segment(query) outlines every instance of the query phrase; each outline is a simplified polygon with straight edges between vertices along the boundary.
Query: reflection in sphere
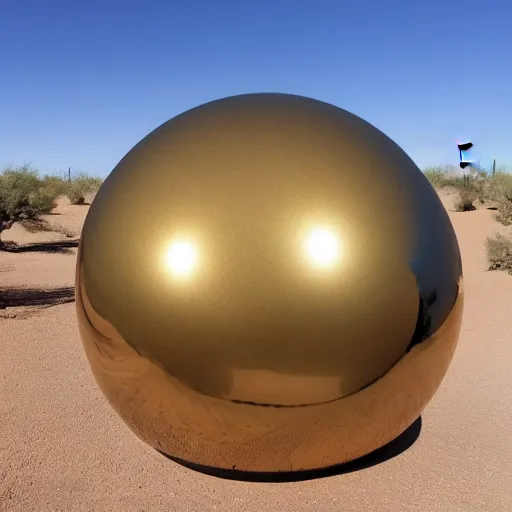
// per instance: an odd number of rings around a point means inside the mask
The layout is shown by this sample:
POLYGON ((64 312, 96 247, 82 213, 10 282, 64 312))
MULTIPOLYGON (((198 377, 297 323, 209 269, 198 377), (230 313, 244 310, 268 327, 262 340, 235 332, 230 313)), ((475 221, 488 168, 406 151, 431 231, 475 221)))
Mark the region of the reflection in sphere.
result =
POLYGON ((323 228, 317 228, 310 233, 307 239, 307 251, 312 264, 322 267, 328 267, 336 263, 336 262, 340 257, 340 241, 338 236, 330 230, 323 228))
POLYGON ((271 472, 320 468, 358 458, 393 440, 417 418, 440 385, 456 348, 462 313, 462 275, 460 255, 452 225, 438 197, 411 159, 390 139, 367 122, 337 107, 307 98, 278 94, 256 94, 232 97, 202 105, 167 122, 143 139, 122 159, 100 189, 90 209, 83 230, 77 264, 76 303, 82 341, 95 378, 112 406, 139 437, 161 452, 181 460, 217 468, 271 472))
POLYGON ((166 253, 166 262, 171 272, 179 276, 185 276, 192 273, 197 262, 197 251, 194 245, 190 242, 182 240, 178 240, 171 243, 166 253))

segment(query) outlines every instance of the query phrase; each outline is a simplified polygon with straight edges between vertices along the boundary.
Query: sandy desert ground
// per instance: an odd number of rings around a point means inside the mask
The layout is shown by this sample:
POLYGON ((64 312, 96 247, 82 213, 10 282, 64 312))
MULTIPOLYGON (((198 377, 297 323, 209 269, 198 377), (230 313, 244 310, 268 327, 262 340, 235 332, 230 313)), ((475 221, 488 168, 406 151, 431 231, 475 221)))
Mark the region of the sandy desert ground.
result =
MULTIPOLYGON (((197 473, 171 462, 138 440, 110 408, 95 384, 83 352, 75 320, 74 304, 70 302, 49 307, 37 306, 0 309, 0 510, 13 512, 46 511, 171 511, 180 512, 231 511, 416 512, 508 512, 512 510, 512 276, 487 270, 484 242, 487 235, 507 230, 494 221, 490 210, 480 209, 474 212, 450 213, 462 251, 465 279, 465 310, 462 333, 454 361, 440 389, 423 414, 421 432, 415 443, 399 455, 367 468, 308 481, 287 483, 254 483, 226 480, 197 473)), ((72 294, 76 249, 71 249, 66 253, 27 252, 18 254, 0 253, 0 289, 15 288, 62 289, 53 300, 65 302, 72 294)), ((50 220, 78 235, 88 207, 75 207, 62 203, 50 220)), ((2 236, 20 243, 62 239, 62 233, 29 233, 17 225, 2 236)), ((452 198, 442 196, 449 210, 452 198)))

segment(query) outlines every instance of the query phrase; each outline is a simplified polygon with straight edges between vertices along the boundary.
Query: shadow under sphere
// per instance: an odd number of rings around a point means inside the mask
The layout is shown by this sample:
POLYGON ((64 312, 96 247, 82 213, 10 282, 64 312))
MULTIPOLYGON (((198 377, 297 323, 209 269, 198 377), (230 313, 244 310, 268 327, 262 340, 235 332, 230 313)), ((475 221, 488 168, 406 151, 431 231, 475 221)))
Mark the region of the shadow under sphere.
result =
POLYGON ((259 94, 231 97, 195 108, 165 123, 134 147, 107 178, 92 204, 83 229, 77 264, 76 303, 82 341, 96 380, 114 408, 137 435, 161 452, 190 463, 220 468, 267 472, 306 470, 343 463, 369 453, 398 437, 419 415, 443 379, 457 344, 462 312, 462 268, 456 236, 439 198, 414 163, 393 141, 367 122, 337 107, 307 98, 278 94, 259 94))
POLYGON ((411 447, 416 442, 421 432, 422 420, 420 416, 415 422, 396 438, 389 443, 360 458, 344 463, 332 466, 300 471, 258 472, 237 471, 235 466, 231 469, 219 469, 191 463, 169 456, 161 452, 164 456, 189 469, 219 478, 249 482, 272 483, 280 483, 304 481, 341 475, 363 470, 385 462, 400 455, 411 447))

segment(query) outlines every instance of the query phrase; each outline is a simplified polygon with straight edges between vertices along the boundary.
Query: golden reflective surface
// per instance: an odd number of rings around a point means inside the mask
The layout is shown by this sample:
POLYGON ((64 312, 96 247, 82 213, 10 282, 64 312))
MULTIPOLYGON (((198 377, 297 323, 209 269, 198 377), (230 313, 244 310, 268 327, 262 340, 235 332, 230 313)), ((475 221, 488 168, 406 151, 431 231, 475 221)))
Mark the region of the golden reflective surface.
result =
POLYGON ((408 156, 380 131, 352 114, 327 104, 295 96, 266 94, 231 97, 196 108, 159 127, 130 151, 104 183, 92 205, 84 226, 77 266, 77 311, 83 344, 96 380, 112 405, 137 435, 163 453, 203 465, 254 471, 311 469, 351 460, 391 441, 416 419, 441 382, 456 346, 462 313, 461 264, 457 242, 450 221, 435 192, 408 156))

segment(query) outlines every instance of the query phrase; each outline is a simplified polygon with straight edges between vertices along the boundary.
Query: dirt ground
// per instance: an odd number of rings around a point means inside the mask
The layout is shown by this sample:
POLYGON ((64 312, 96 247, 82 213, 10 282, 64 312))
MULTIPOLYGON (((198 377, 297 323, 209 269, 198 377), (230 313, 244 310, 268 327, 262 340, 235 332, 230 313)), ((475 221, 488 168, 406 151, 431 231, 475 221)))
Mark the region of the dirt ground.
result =
MULTIPOLYGON (((138 440, 111 409, 96 386, 83 353, 75 319, 74 304, 69 302, 74 280, 76 248, 60 252, 28 252, 16 254, 0 252, 0 290, 10 288, 62 290, 51 298, 56 305, 7 308, 0 311, 0 511, 18 512, 73 511, 165 511, 182 512, 229 511, 416 512, 512 512, 512 376, 512 277, 500 272, 487 272, 484 244, 486 236, 505 229, 492 219, 492 211, 480 209, 473 212, 449 213, 459 240, 464 266, 465 311, 460 342, 447 377, 422 416, 421 435, 411 447, 395 457, 368 468, 309 481, 290 483, 253 483, 227 480, 197 473, 171 462, 138 440)), ((69 236, 78 236, 88 208, 61 203, 49 221, 64 228, 69 236)), ((22 243, 64 239, 62 232, 29 233, 15 225, 2 238, 22 243)), ((452 198, 443 195, 442 199, 449 210, 452 198)), ((31 293, 38 305, 37 290, 31 293)))

